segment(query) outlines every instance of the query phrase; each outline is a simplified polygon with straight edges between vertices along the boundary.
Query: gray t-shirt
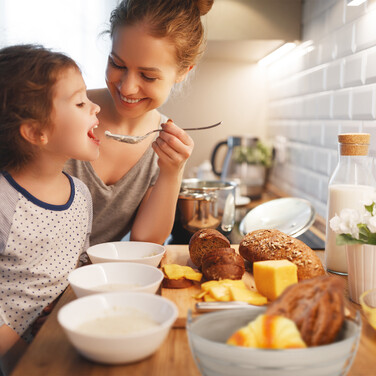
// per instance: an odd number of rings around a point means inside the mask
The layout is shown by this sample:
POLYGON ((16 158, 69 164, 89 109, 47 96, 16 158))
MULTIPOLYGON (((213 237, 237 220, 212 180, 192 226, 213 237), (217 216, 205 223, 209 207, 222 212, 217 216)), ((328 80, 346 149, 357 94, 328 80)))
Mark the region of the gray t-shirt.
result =
MULTIPOLYGON (((66 172, 73 176, 77 177, 85 183, 88 187, 92 196, 93 204, 93 225, 90 240, 90 246, 100 243, 112 241, 119 241, 130 231, 138 209, 142 200, 148 189, 154 185, 159 174, 159 168, 157 163, 158 157, 150 146, 136 164, 118 181, 112 185, 106 185, 95 172, 90 162, 74 160, 69 160, 64 168, 66 172)), ((167 116, 161 115, 161 123, 167 122, 167 116)))
POLYGON ((92 203, 89 191, 83 183, 75 178, 68 177, 71 185, 71 194, 67 203, 63 205, 52 205, 40 201, 16 183, 9 174, 2 172, 0 176, 0 326, 4 323, 14 330, 21 336, 41 313, 43 309, 57 298, 65 289, 68 285, 68 274, 77 267, 81 253, 85 251, 89 244, 92 216, 92 203))

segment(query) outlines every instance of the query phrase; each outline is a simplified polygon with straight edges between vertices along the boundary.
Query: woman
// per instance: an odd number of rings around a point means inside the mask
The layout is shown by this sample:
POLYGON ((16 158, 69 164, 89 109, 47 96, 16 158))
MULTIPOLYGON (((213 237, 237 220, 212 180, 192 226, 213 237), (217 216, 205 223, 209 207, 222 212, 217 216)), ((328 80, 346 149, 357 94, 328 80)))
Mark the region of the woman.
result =
POLYGON ((112 48, 108 58, 106 73, 107 88, 89 91, 89 98, 101 107, 96 135, 101 141, 100 157, 94 162, 69 161, 65 170, 85 182, 92 194, 94 211, 91 245, 103 242, 120 240, 130 231, 130 240, 163 243, 171 232, 184 166, 193 149, 193 141, 187 133, 158 112, 158 108, 166 101, 173 86, 184 80, 202 53, 204 34, 201 17, 212 8, 213 0, 123 0, 111 14, 109 31, 112 39, 112 48), (139 144, 124 144, 105 137, 105 129, 118 134, 141 135, 159 127, 163 129, 155 140, 153 134, 139 144))

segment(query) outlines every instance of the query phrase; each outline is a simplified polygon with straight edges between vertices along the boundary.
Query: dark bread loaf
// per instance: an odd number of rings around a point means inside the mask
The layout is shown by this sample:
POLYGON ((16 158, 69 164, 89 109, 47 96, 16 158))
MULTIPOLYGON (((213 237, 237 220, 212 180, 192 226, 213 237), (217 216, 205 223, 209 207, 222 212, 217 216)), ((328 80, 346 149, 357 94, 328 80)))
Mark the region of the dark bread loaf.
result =
POLYGON ((292 285, 286 288, 279 298, 270 304, 266 312, 269 315, 279 315, 293 320, 297 326, 307 346, 315 346, 329 344, 335 340, 344 322, 344 280, 328 276, 321 276, 292 285))
POLYGON ((245 271, 244 261, 242 257, 238 254, 237 254, 233 248, 215 248, 205 253, 202 259, 202 271, 204 275, 207 280, 212 280, 231 279, 236 280, 241 279, 245 271))
POLYGON ((218 231, 214 229, 201 229, 194 233, 191 238, 189 244, 189 249, 190 257, 193 263, 199 268, 201 268, 203 255, 210 250, 216 248, 226 248, 230 247, 230 243, 228 239, 222 234, 218 231))
POLYGON ((239 245, 239 253, 247 260, 252 263, 257 261, 274 260, 286 259, 297 265, 298 271, 298 280, 305 280, 326 274, 324 268, 320 260, 314 251, 303 242, 274 229, 269 230, 258 230, 251 232, 244 236, 239 245))
POLYGON ((170 279, 165 277, 162 282, 162 287, 172 289, 181 289, 190 287, 194 285, 194 282, 191 280, 184 278, 174 279, 170 279))

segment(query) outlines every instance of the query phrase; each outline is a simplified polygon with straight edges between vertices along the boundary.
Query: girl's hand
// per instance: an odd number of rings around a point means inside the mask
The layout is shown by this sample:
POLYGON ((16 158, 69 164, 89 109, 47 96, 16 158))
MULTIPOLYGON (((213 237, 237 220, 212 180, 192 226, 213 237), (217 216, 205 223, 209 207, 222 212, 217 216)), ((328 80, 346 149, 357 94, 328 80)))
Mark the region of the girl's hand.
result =
POLYGON ((191 137, 183 130, 175 125, 170 118, 166 123, 161 125, 163 131, 159 132, 159 137, 153 142, 152 146, 154 150, 159 157, 158 164, 162 172, 173 173, 181 172, 184 167, 185 163, 191 154, 194 146, 194 143, 191 137))

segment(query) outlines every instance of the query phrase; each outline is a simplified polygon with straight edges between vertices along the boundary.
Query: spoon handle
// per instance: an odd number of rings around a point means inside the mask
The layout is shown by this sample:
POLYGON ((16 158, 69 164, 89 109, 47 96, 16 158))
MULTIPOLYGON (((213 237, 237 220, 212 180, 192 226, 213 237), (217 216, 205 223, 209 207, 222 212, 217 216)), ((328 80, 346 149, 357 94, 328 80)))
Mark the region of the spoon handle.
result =
POLYGON ((221 121, 217 123, 212 125, 208 126, 193 128, 183 128, 183 130, 187 131, 200 130, 213 128, 220 125, 223 122, 221 121))
MULTIPOLYGON (((209 126, 200 127, 192 128, 182 128, 182 130, 187 131, 201 130, 213 128, 218 126, 223 122, 221 121, 217 123, 209 126)), ((154 132, 158 132, 164 130, 160 128, 158 129, 153 130, 149 132, 147 133, 149 134, 154 132)))
MULTIPOLYGON (((182 130, 187 131, 201 130, 213 128, 218 126, 223 122, 221 121, 217 123, 209 126, 200 127, 192 128, 182 128, 182 130)), ((159 129, 155 129, 151 131, 150 131, 144 135, 145 137, 152 133, 157 132, 159 132, 163 130, 162 128, 157 128, 159 129)), ((144 136, 140 136, 138 137, 142 137, 144 136)))

